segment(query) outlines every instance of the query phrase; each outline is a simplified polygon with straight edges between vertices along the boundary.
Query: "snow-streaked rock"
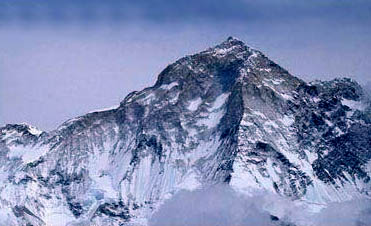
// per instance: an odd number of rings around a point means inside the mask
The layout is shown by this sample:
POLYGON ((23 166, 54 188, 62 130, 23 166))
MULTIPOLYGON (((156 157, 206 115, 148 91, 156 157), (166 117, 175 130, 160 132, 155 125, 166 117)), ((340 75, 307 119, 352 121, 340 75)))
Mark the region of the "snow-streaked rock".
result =
POLYGON ((8 125, 0 129, 0 223, 10 225, 140 225, 146 225, 150 216, 163 202, 181 189, 191 190, 212 184, 228 183, 236 190, 247 194, 258 189, 274 192, 291 198, 314 209, 332 202, 348 200, 354 197, 370 196, 371 124, 370 106, 358 84, 349 79, 336 79, 332 81, 307 83, 293 76, 258 51, 246 46, 241 40, 229 38, 225 42, 197 54, 180 59, 161 72, 155 85, 138 92, 130 93, 118 106, 111 109, 94 111, 87 114, 67 121, 54 131, 42 132, 27 125, 8 125))

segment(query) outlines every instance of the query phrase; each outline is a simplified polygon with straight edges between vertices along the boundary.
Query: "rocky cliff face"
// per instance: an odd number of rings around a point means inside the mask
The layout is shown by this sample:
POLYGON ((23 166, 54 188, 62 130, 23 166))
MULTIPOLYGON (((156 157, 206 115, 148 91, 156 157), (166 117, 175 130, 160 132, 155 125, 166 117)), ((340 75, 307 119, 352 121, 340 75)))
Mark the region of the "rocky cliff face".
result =
POLYGON ((114 109, 94 112, 69 120, 53 131, 41 132, 28 125, 8 125, 0 129, 0 220, 2 224, 15 225, 146 225, 149 217, 165 200, 181 189, 194 189, 213 184, 226 183, 236 190, 248 194, 256 189, 271 191, 311 205, 325 205, 331 202, 365 196, 370 197, 371 145, 371 107, 360 86, 355 82, 347 78, 323 82, 319 81, 307 83, 293 76, 258 51, 250 48, 236 38, 229 38, 224 42, 207 50, 191 56, 187 56, 168 66, 159 76, 155 85, 138 92, 131 93, 114 109))

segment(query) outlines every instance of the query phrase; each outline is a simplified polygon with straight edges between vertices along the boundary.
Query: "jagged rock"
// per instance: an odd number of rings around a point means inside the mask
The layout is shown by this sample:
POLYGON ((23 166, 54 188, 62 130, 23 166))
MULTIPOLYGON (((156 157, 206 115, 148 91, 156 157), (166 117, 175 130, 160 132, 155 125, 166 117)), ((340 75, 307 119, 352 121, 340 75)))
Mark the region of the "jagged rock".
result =
MULTIPOLYGON (((222 43, 205 51, 180 59, 161 72, 154 86, 129 94, 116 109, 94 112, 69 120, 53 131, 41 132, 28 125, 8 125, 0 129, 0 216, 8 216, 3 221, 18 225, 146 225, 146 221, 165 199, 182 189, 195 189, 205 185, 227 183, 233 188, 247 194, 255 189, 271 191, 311 205, 325 205, 330 202, 350 199, 356 196, 370 196, 371 123, 370 104, 360 86, 350 79, 336 79, 331 81, 307 83, 293 76, 258 51, 247 46, 241 41, 234 38, 229 38, 222 43)), ((279 221, 279 216, 272 214, 272 221, 279 221)))

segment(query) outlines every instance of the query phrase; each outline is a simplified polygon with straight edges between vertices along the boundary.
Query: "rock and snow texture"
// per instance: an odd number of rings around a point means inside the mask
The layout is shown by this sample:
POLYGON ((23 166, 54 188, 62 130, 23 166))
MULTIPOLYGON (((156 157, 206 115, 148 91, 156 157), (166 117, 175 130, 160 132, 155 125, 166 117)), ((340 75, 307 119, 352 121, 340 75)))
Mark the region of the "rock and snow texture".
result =
POLYGON ((41 132, 27 125, 8 125, 0 129, 0 224, 16 225, 146 225, 150 216, 167 199, 181 189, 194 189, 213 184, 229 184, 233 189, 247 194, 258 189, 274 192, 309 205, 326 205, 331 202, 349 200, 355 197, 370 197, 371 143, 371 117, 370 104, 357 83, 349 79, 336 79, 332 81, 307 83, 293 76, 258 51, 250 48, 236 38, 230 38, 215 47, 191 56, 180 59, 161 72, 155 85, 138 92, 131 93, 116 108, 92 112, 64 123, 54 131, 41 132))

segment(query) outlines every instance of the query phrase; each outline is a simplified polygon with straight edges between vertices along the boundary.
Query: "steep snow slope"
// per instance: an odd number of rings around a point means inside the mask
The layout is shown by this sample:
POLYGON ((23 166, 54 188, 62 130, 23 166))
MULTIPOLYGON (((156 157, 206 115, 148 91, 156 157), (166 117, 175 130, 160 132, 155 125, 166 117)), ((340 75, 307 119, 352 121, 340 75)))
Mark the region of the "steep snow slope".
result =
POLYGON ((307 83, 293 76, 256 50, 250 48, 236 38, 229 38, 221 44, 192 56, 187 56, 168 66, 159 76, 155 85, 138 92, 131 93, 114 109, 94 112, 69 120, 52 132, 39 132, 29 125, 8 125, 0 129, 0 223, 12 225, 146 225, 149 217, 166 199, 181 189, 193 189, 219 183, 229 183, 234 189, 248 194, 257 189, 272 191, 310 205, 325 205, 330 202, 347 200, 356 197, 370 197, 371 122, 370 105, 359 85, 350 79, 336 79, 332 81, 307 83))

